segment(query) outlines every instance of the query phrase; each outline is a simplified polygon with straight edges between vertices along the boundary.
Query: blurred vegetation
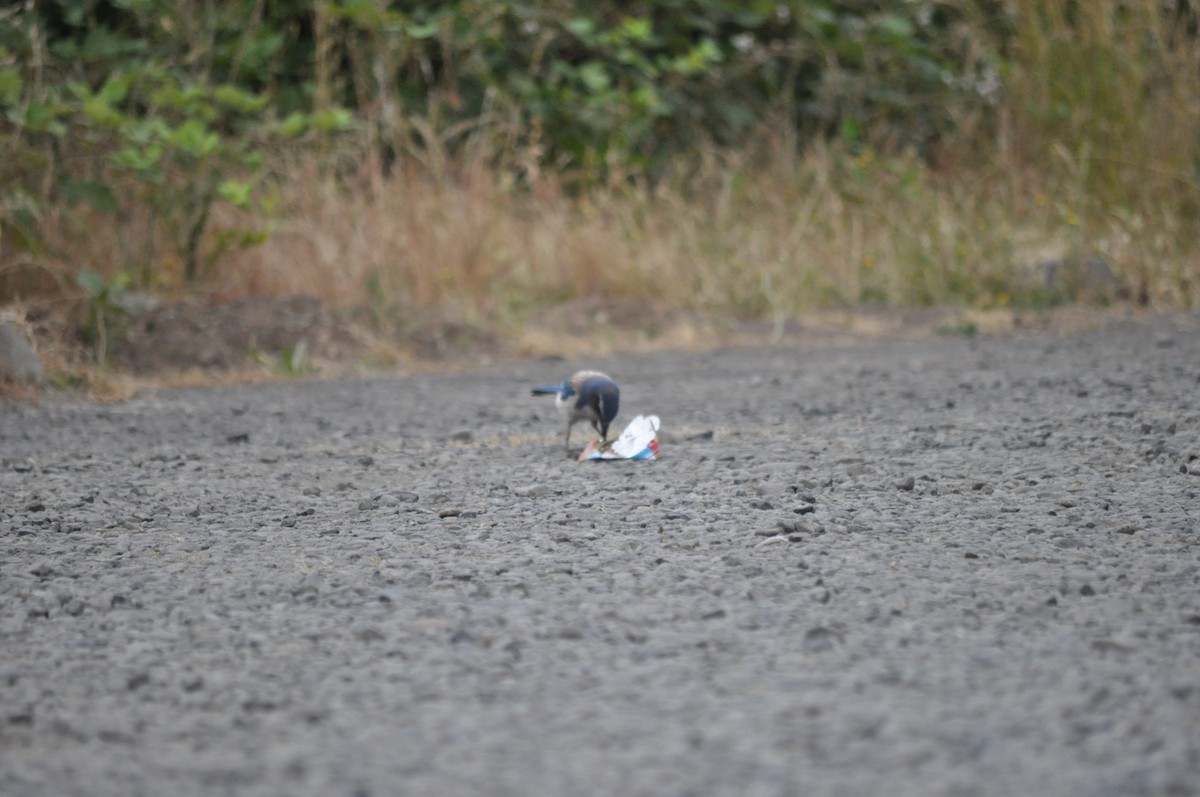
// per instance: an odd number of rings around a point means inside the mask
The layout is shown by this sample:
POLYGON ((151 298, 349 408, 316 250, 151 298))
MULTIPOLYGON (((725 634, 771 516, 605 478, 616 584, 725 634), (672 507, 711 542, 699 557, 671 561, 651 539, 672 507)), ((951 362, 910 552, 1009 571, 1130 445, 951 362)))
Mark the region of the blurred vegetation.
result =
POLYGON ((0 299, 50 295, 89 301, 95 333, 110 290, 244 292, 306 290, 333 302, 368 304, 380 313, 410 301, 487 321, 520 324, 533 306, 589 295, 642 296, 709 313, 782 318, 817 305, 867 303, 1039 304, 1056 298, 1032 266, 1101 257, 1135 298, 1164 305, 1192 305, 1200 294, 1200 8, 1187 0, 847 0, 610 2, 603 0, 388 2, 381 0, 23 0, 0 11, 0 299))

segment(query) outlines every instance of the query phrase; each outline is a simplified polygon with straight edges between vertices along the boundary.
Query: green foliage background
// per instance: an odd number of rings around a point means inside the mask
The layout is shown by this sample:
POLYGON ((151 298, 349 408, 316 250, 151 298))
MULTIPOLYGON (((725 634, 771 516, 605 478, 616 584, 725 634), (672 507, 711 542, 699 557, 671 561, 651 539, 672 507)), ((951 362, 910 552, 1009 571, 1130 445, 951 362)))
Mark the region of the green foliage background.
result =
MULTIPOLYGON (((224 252, 260 242, 269 231, 275 182, 288 152, 324 152, 332 169, 362 161, 365 152, 386 171, 399 160, 418 160, 440 177, 463 155, 505 162, 520 181, 550 170, 576 188, 658 178, 699 152, 739 147, 768 134, 798 151, 824 140, 932 161, 943 142, 991 127, 1006 81, 1021 75, 1017 49, 1023 25, 1048 14, 1069 28, 1076 3, 902 0, 661 0, 657 2, 462 0, 428 3, 375 0, 26 0, 0 12, 0 261, 16 252, 33 262, 44 252, 46 219, 56 210, 84 204, 128 230, 129 270, 138 285, 151 285, 173 268, 187 284, 201 279, 224 252), (223 203, 243 210, 242 224, 213 231, 212 210, 223 203)), ((1088 117, 1073 108, 1095 87, 1051 80, 1065 95, 1028 113, 1044 129, 1077 125, 1070 135, 1087 134, 1088 117)), ((1162 0, 1157 10, 1174 20, 1173 32, 1196 44, 1196 13, 1184 0, 1162 0)), ((0 289, 20 283, 13 269, 0 272, 0 289)), ((1105 53, 1086 54, 1103 73, 1105 53)), ((1046 65, 1067 74, 1080 64, 1046 65)))

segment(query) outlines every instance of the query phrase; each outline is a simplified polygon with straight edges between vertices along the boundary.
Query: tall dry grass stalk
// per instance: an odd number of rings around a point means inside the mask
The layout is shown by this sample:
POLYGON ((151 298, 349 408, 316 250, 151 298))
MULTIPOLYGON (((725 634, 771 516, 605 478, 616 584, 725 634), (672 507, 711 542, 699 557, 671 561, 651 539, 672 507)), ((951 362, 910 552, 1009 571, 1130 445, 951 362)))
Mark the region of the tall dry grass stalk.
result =
POLYGON ((280 225, 266 244, 229 260, 219 279, 229 292, 310 292, 338 305, 380 304, 434 308, 446 316, 503 327, 518 327, 533 307, 579 297, 647 299, 716 316, 785 319, 817 307, 860 303, 1004 305, 1047 301, 1038 263, 1095 254, 1154 300, 1173 305, 1195 303, 1200 244, 1183 230, 1180 209, 1142 200, 1101 212, 1088 184, 1077 181, 1070 169, 1044 172, 992 159, 942 175, 910 156, 882 157, 868 150, 854 153, 819 145, 800 158, 778 151, 763 159, 713 153, 685 174, 655 184, 602 189, 576 197, 545 175, 532 189, 516 188, 509 174, 481 167, 451 179, 434 180, 418 169, 401 170, 390 178, 349 184, 322 177, 312 163, 289 184, 280 225))
POLYGON ((1003 130, 996 146, 1005 163, 1038 167, 1046 183, 1044 195, 1051 205, 1068 205, 1077 240, 1089 248, 1112 253, 1124 273, 1151 299, 1174 304, 1196 302, 1200 274, 1196 243, 1200 237, 1200 40, 1189 25, 1188 6, 1156 0, 1102 0, 1092 3, 1063 3, 1056 0, 1022 0, 1016 4, 1013 67, 1003 78, 1007 93, 1003 130))

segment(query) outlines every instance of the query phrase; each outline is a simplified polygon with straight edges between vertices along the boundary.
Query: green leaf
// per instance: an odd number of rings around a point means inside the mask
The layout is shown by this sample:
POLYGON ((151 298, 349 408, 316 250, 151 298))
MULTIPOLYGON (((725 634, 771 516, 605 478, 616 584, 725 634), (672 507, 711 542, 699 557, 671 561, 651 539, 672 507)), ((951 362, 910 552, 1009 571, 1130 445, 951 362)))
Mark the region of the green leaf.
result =
POLYGON ((611 82, 603 64, 596 61, 589 61, 580 66, 578 70, 578 76, 585 86, 594 93, 600 93, 608 89, 611 82))
POLYGON ((353 116, 349 110, 341 108, 336 108, 314 113, 312 117, 311 122, 313 128, 321 132, 349 130, 353 125, 353 116))
POLYGON ((299 375, 306 370, 307 345, 306 341, 302 339, 291 349, 285 350, 284 355, 285 371, 290 375, 299 375))
POLYGON ((63 107, 56 104, 51 105, 34 100, 29 102, 22 116, 14 110, 10 117, 15 123, 20 124, 33 132, 48 132, 60 137, 67 132, 67 127, 59 118, 64 115, 63 107))
POLYGON ((82 202, 86 203, 95 210, 102 213, 115 213, 118 209, 118 203, 110 187, 104 182, 92 180, 79 180, 67 178, 60 183, 59 187, 65 200, 71 205, 76 205, 82 202))
POLYGON ((134 76, 127 74, 115 74, 110 76, 97 94, 98 97, 108 104, 118 104, 124 101, 127 95, 134 76))
POLYGON ((188 119, 170 135, 169 141, 172 145, 197 158, 204 158, 216 152, 220 146, 221 140, 217 134, 209 130, 202 120, 196 119, 188 119))
POLYGON ((89 30, 80 51, 80 57, 89 62, 102 63, 117 61, 122 56, 145 51, 147 46, 146 42, 122 35, 102 26, 98 26, 89 30))
POLYGON ((226 84, 216 87, 212 94, 214 100, 218 103, 234 110, 244 113, 255 113, 264 109, 268 103, 267 97, 249 92, 235 86, 226 84))
POLYGON ((82 110, 85 116, 92 122, 98 125, 113 127, 119 127, 126 117, 110 105, 103 96, 98 94, 89 98, 83 103, 82 110))
POLYGON ((366 30, 373 30, 378 28, 384 18, 378 3, 367 0, 346 0, 342 3, 328 3, 330 12, 335 16, 347 19, 360 28, 366 30))
POLYGON ((83 268, 77 273, 76 282, 79 287, 89 294, 95 297, 101 296, 105 291, 107 287, 107 283, 103 275, 93 269, 83 268))
POLYGON ((842 119, 840 126, 839 134, 843 142, 852 146, 856 146, 862 141, 862 134, 861 127, 857 120, 852 117, 847 116, 842 119))
POLYGON ((294 137, 302 134, 309 128, 309 120, 307 115, 298 111, 292 113, 280 122, 277 128, 278 134, 287 137, 294 137))
POLYGON ((649 19, 637 17, 631 17, 624 20, 620 26, 620 30, 627 41, 646 42, 650 40, 652 36, 652 25, 649 19))
POLYGON ((82 81, 76 80, 68 80, 65 85, 69 94, 78 100, 83 101, 92 96, 90 88, 87 84, 82 81))
POLYGON ((596 28, 595 24, 590 18, 579 17, 570 20, 564 24, 565 29, 582 41, 587 42, 594 38, 596 28))
POLYGON ((122 131, 124 139, 130 143, 145 145, 154 142, 166 140, 170 134, 170 129, 164 120, 158 117, 146 119, 141 119, 128 126, 122 131))
POLYGON ((19 71, 14 67, 0 68, 0 106, 11 106, 20 100, 23 88, 23 82, 19 71))
POLYGON ((418 24, 411 24, 406 27, 406 33, 411 37, 417 39, 429 39, 437 36, 440 30, 440 26, 438 20, 434 19, 418 24))
POLYGON ((5 244, 25 253, 40 254, 44 251, 44 243, 39 235, 37 218, 32 211, 24 207, 15 207, 8 210, 7 214, 0 214, 0 234, 5 244))
POLYGON ((160 144, 155 143, 143 147, 133 146, 124 147, 112 154, 112 162, 119 167, 141 173, 145 176, 153 174, 158 175, 156 167, 162 159, 163 149, 160 144))
POLYGON ((218 185, 218 195, 238 208, 245 209, 249 207, 254 187, 253 183, 233 180, 227 180, 218 185))
POLYGON ((915 32, 913 24, 906 18, 902 16, 894 14, 888 14, 881 17, 878 22, 879 29, 892 38, 899 40, 907 40, 912 38, 915 32))

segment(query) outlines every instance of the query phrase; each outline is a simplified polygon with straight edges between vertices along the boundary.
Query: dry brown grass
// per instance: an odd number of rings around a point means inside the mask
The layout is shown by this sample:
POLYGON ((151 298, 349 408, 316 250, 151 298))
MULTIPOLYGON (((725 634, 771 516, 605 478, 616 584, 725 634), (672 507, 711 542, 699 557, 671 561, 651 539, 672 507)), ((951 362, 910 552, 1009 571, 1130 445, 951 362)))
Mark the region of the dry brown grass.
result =
POLYGON ((1155 201, 1131 209, 1101 208, 1088 187, 1065 177, 991 159, 944 175, 911 158, 816 147, 800 159, 771 153, 766 160, 713 155, 685 176, 653 185, 633 185, 573 197, 547 177, 531 189, 514 187, 509 175, 484 168, 436 182, 414 167, 388 178, 350 183, 322 177, 311 163, 288 184, 277 229, 265 245, 228 259, 217 278, 222 291, 234 294, 308 292, 338 305, 435 308, 444 316, 503 329, 518 330, 536 307, 585 297, 651 299, 669 306, 715 317, 785 319, 821 307, 874 303, 898 305, 959 304, 982 307, 1045 302, 1047 298, 1035 265, 1045 260, 1098 254, 1135 290, 1168 307, 1195 303, 1200 246, 1184 229, 1183 209, 1155 201))
MULTIPOLYGON (((1167 4, 1150 0, 1064 4, 1047 0, 1023 0, 1015 5, 1011 68, 1003 74, 995 105, 985 116, 960 118, 960 136, 926 158, 835 143, 815 144, 798 155, 790 137, 770 127, 741 151, 698 152, 655 183, 631 178, 578 193, 528 151, 500 156, 487 148, 485 134, 461 157, 442 150, 401 160, 388 176, 368 157, 353 174, 317 152, 284 165, 266 243, 227 255, 200 285, 182 286, 170 244, 135 205, 115 219, 77 208, 48 208, 42 221, 50 245, 37 258, 0 251, 0 281, 14 296, 49 292, 67 305, 87 302, 73 277, 84 266, 111 275, 153 265, 146 287, 158 292, 209 292, 216 296, 309 293, 336 307, 369 307, 380 326, 399 318, 449 320, 496 332, 533 351, 552 330, 547 307, 586 308, 587 301, 640 308, 647 338, 666 334, 654 319, 672 315, 678 341, 705 339, 709 324, 748 318, 780 328, 819 309, 866 306, 1042 307, 1053 299, 1038 264, 1096 255, 1111 267, 1130 296, 1150 307, 1192 307, 1200 300, 1200 47, 1175 27, 1167 4)), ((251 223, 225 207, 214 215, 214 231, 251 223)), ((982 18, 970 35, 981 41, 991 34, 982 18)))
MULTIPOLYGON (((370 304, 385 313, 409 305, 509 332, 519 331, 538 307, 585 298, 649 300, 709 317, 766 319, 777 324, 816 309, 865 303, 895 305, 1037 306, 1053 299, 1038 264, 1096 255, 1110 266, 1129 295, 1153 307, 1193 306, 1200 297, 1200 46, 1182 31, 1168 6, 1154 0, 1078 4, 1022 0, 1013 13, 1012 62, 989 114, 960 120, 962 134, 930 159, 822 143, 797 156, 790 138, 770 129, 740 152, 700 152, 657 183, 627 181, 574 195, 529 152, 498 160, 477 146, 458 161, 447 153, 402 165, 390 178, 368 161, 355 179, 333 180, 315 159, 298 165, 284 188, 277 230, 265 246, 226 260, 218 282, 227 293, 309 291, 335 304, 370 304)), ((981 41, 994 34, 981 16, 967 38, 981 41)))

